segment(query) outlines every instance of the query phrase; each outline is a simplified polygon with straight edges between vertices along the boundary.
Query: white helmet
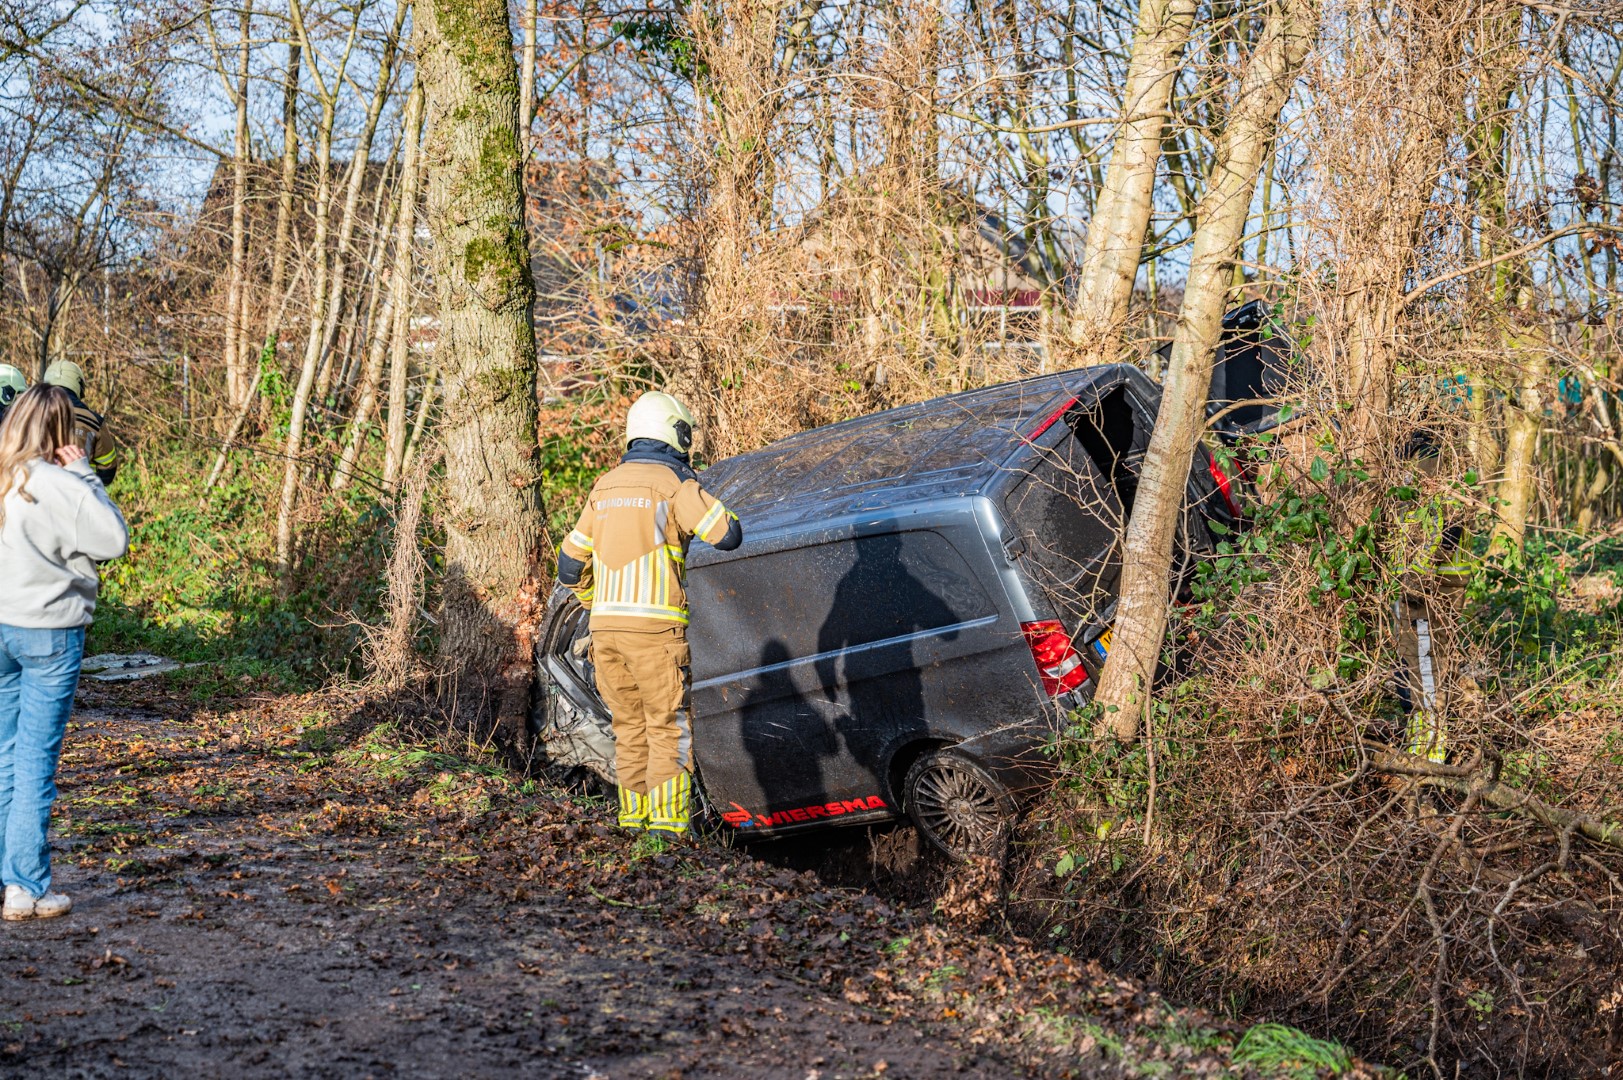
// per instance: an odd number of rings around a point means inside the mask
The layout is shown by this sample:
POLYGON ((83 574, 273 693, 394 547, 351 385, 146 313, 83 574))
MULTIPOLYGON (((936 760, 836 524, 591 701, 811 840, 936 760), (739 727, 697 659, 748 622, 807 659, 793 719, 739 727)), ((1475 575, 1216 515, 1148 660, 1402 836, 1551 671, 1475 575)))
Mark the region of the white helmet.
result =
POLYGON ((677 399, 662 392, 653 391, 645 393, 631 406, 627 416, 625 439, 627 445, 637 439, 653 439, 663 442, 685 454, 691 449, 696 421, 691 412, 677 399))
POLYGON ((58 386, 67 389, 77 397, 84 398, 86 379, 84 371, 76 362, 59 360, 52 363, 47 367, 42 378, 42 384, 58 386))
POLYGON ((27 379, 23 372, 15 366, 8 364, 0 364, 0 405, 8 405, 19 394, 27 389, 27 379))

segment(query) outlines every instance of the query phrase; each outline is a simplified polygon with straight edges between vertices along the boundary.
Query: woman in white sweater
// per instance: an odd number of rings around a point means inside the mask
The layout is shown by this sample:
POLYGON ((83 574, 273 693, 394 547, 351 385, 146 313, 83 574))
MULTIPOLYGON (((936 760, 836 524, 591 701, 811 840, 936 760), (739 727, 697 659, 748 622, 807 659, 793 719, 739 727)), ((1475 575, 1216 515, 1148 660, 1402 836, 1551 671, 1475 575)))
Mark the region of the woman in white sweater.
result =
POLYGON ((99 585, 97 563, 124 555, 129 544, 126 523, 73 438, 73 407, 70 395, 59 387, 40 385, 16 397, 0 426, 0 659, 0 875, 5 887, 0 916, 9 921, 65 915, 72 907, 69 897, 52 892, 47 827, 56 792, 55 773, 78 679, 87 628, 93 617, 99 585))

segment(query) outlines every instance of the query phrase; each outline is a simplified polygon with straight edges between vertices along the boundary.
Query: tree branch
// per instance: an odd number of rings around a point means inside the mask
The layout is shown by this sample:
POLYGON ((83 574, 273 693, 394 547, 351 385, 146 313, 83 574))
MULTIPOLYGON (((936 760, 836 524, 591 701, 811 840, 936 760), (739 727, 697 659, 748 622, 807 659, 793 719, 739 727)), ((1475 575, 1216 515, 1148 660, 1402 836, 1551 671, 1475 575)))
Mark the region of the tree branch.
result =
POLYGON ((1529 243, 1470 265, 1432 277, 1404 294, 1401 301, 1405 307, 1435 287, 1504 262, 1521 257, 1566 236, 1588 232, 1623 233, 1623 227, 1607 222, 1594 223, 1584 222, 1566 226, 1529 243))
POLYGON ((1376 770, 1395 775, 1412 777, 1429 786, 1441 787, 1461 794, 1474 795, 1483 803, 1497 810, 1515 813, 1538 822, 1560 833, 1575 832, 1599 845, 1623 852, 1623 825, 1552 805, 1532 795, 1506 785, 1480 769, 1435 763, 1426 758, 1393 749, 1376 741, 1365 739, 1363 744, 1372 751, 1372 760, 1376 770))

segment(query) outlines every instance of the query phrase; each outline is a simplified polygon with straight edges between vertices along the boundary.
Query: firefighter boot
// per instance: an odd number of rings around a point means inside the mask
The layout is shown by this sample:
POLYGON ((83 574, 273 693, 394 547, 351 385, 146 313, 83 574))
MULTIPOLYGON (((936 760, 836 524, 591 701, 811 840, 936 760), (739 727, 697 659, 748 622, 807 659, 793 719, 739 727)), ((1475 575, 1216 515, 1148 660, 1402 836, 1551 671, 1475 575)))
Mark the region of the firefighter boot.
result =
POLYGON ((640 832, 649 828, 650 797, 622 786, 618 788, 619 798, 618 824, 621 828, 640 832))
POLYGON ((680 772, 655 788, 649 797, 650 807, 647 827, 650 832, 670 836, 682 836, 687 834, 690 822, 690 808, 691 776, 686 772, 680 772))

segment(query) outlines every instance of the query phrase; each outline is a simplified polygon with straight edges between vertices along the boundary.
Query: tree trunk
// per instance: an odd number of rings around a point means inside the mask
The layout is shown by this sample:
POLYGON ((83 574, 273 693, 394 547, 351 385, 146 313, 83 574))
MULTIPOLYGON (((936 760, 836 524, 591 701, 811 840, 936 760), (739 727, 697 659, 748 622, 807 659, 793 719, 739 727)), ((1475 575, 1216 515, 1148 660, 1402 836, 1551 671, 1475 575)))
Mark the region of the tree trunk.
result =
MULTIPOLYGON (((1537 488, 1536 453, 1545 411, 1542 388, 1547 373, 1549 344, 1536 328, 1522 327, 1504 336, 1508 357, 1519 366, 1518 383, 1514 399, 1506 408, 1506 438, 1502 477, 1498 486, 1496 510, 1497 520, 1492 533, 1491 549, 1497 552, 1514 556, 1521 554, 1537 488)), ((1512 318, 1520 316, 1524 322, 1531 318, 1532 300, 1530 286, 1522 288, 1518 304, 1507 313, 1512 318)))
MULTIPOLYGON (((317 138, 315 167, 317 187, 312 255, 315 266, 309 306, 309 325, 305 349, 291 403, 288 433, 284 450, 284 476, 279 500, 276 537, 276 557, 279 580, 284 591, 289 587, 294 535, 293 518, 298 489, 305 425, 325 331, 331 264, 327 250, 332 201, 331 156, 337 101, 359 23, 355 24, 338 64, 330 91, 322 77, 317 62, 311 64, 311 76, 316 85, 322 109, 317 138)), ((290 9, 298 36, 308 44, 300 0, 291 0, 290 9)))
POLYGON ((234 88, 235 120, 233 151, 233 175, 230 264, 228 271, 227 304, 224 347, 228 404, 238 406, 245 395, 247 379, 244 369, 247 350, 243 346, 246 310, 246 210, 248 175, 248 159, 250 152, 248 119, 251 42, 252 0, 246 0, 240 14, 240 35, 236 84, 234 88))
POLYGON ((440 374, 437 368, 431 367, 424 373, 422 388, 418 404, 404 449, 401 469, 403 477, 411 475, 424 440, 427 427, 439 394, 440 374))
POLYGON ((1373 1, 1349 14, 1346 47, 1336 52, 1344 66, 1337 80, 1322 88, 1324 122, 1312 141, 1327 178, 1324 193, 1334 216, 1334 280, 1330 305, 1336 317, 1322 321, 1328 332, 1345 335, 1334 353, 1343 361, 1336 366, 1337 396, 1350 410, 1338 441, 1342 453, 1371 462, 1387 458, 1397 440, 1388 428, 1406 279, 1414 263, 1416 247, 1470 83, 1461 66, 1479 7, 1450 0, 1428 0, 1395 10, 1373 1), (1375 128, 1369 122, 1370 115, 1390 116, 1390 122, 1375 128))
POLYGON ((1235 255, 1244 234, 1256 178, 1296 76, 1315 34, 1318 15, 1316 0, 1269 0, 1266 24, 1249 58, 1217 149, 1207 188, 1200 201, 1188 281, 1179 316, 1163 395, 1124 540, 1121 596, 1114 628, 1114 642, 1095 699, 1102 710, 1102 723, 1121 740, 1135 739, 1148 702, 1166 627, 1174 543, 1192 461, 1202 430, 1212 368, 1235 255))
POLYGON ((357 305, 359 312, 365 312, 359 323, 372 329, 367 332, 364 367, 359 362, 358 350, 351 344, 341 351, 343 363, 330 396, 334 412, 341 412, 345 407, 355 383, 355 373, 358 367, 363 371, 359 394, 367 393, 366 377, 372 377, 371 389, 374 393, 388 350, 387 336, 392 326, 387 275, 379 272, 388 251, 398 205, 397 199, 389 198, 385 207, 383 196, 387 183, 380 183, 371 211, 372 232, 363 264, 369 281, 365 303, 357 305))
POLYGON ((740 0, 713 0, 689 15, 696 55, 705 69, 696 86, 702 103, 698 115, 705 126, 701 137, 709 142, 704 213, 698 221, 700 280, 688 322, 687 360, 668 388, 696 413, 702 452, 716 459, 744 448, 732 428, 733 415, 718 387, 743 385, 750 360, 765 350, 764 340, 776 330, 755 302, 773 209, 772 154, 774 127, 782 109, 788 76, 781 63, 793 61, 794 39, 781 60, 777 49, 786 0, 751 3, 740 0))
POLYGON ((519 99, 520 162, 528 160, 532 125, 535 109, 535 85, 537 54, 538 0, 524 0, 521 8, 523 43, 521 57, 519 99))
POLYGON ((413 290, 414 244, 420 173, 419 154, 424 108, 422 86, 415 84, 408 100, 404 126, 407 141, 404 153, 401 182, 401 203, 397 218, 394 264, 390 284, 394 324, 391 333, 387 426, 383 484, 386 491, 393 495, 401 481, 407 434, 407 397, 413 290))
POLYGON ((271 303, 265 333, 267 343, 279 336, 281 318, 286 306, 283 290, 290 244, 298 159, 297 106, 302 50, 302 46, 295 40, 289 43, 283 109, 283 148, 275 234, 273 243, 269 293, 271 303))
POLYGON ((1142 0, 1124 98, 1121 129, 1116 138, 1105 180, 1088 227, 1080 271, 1079 289, 1070 328, 1070 340, 1085 365, 1111 362, 1117 359, 1146 235, 1152 216, 1154 185, 1169 113, 1170 98, 1194 19, 1195 0, 1142 0))
POLYGON ((367 348, 367 358, 356 398, 356 402, 338 463, 331 481, 332 491, 339 491, 348 486, 369 430, 376 404, 377 391, 384 369, 390 346, 390 334, 395 322, 393 315, 394 292, 392 285, 379 307, 367 348))
MULTIPOLYGON (((1532 270, 1525 256, 1488 266, 1480 280, 1491 322, 1496 326, 1500 354, 1515 371, 1515 387, 1505 408, 1505 443, 1501 471, 1492 490, 1497 499, 1490 549, 1499 554, 1520 555, 1536 487, 1535 458, 1543 412, 1540 389, 1546 372, 1548 342, 1531 329, 1534 307, 1532 270)), ((1481 23, 1476 42, 1477 52, 1493 61, 1480 67, 1476 114, 1465 135, 1471 170, 1468 193, 1477 214, 1481 256, 1485 259, 1520 245, 1511 218, 1510 193, 1513 100, 1520 85, 1525 58, 1519 52, 1519 36, 1523 15, 1521 7, 1503 7, 1481 23)))
MULTIPOLYGON (((396 9, 393 26, 385 39, 376 77, 377 82, 357 139, 348 175, 333 258, 333 266, 321 339, 316 353, 317 375, 319 382, 317 398, 323 401, 332 383, 334 371, 330 354, 336 337, 348 286, 348 257, 359 215, 360 200, 366 185, 371 148, 393 76, 394 64, 406 18, 411 8, 410 2, 402 2, 396 9)), ((336 98, 342 78, 341 70, 332 92, 336 98)))
POLYGON ((441 427, 445 455, 444 518, 446 529, 441 654, 452 667, 493 683, 498 728, 522 746, 534 670, 534 644, 541 578, 538 565, 544 523, 537 457, 537 365, 532 315, 534 297, 522 198, 518 84, 505 0, 421 0, 416 19, 418 70, 430 119, 423 155, 427 185, 426 216, 433 240, 432 267, 438 288, 440 333, 435 356, 446 382, 441 427))

